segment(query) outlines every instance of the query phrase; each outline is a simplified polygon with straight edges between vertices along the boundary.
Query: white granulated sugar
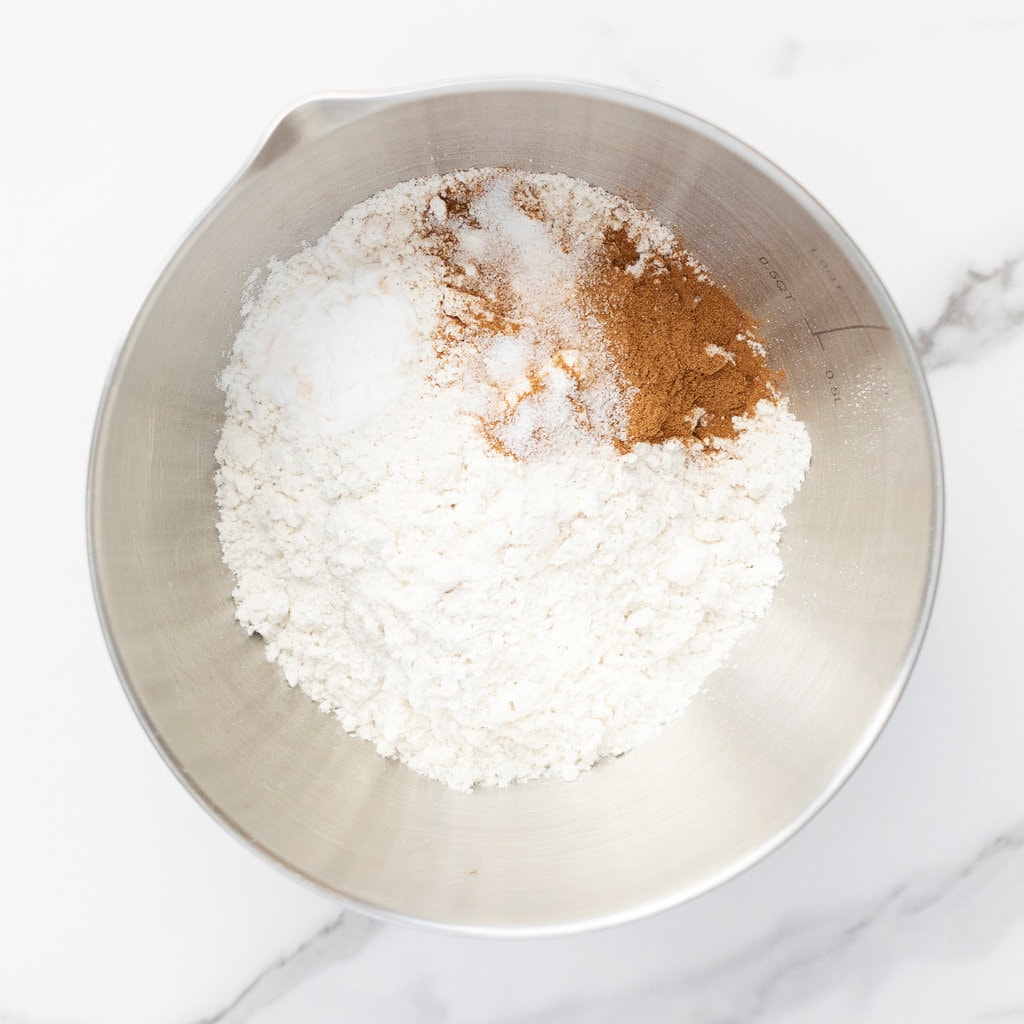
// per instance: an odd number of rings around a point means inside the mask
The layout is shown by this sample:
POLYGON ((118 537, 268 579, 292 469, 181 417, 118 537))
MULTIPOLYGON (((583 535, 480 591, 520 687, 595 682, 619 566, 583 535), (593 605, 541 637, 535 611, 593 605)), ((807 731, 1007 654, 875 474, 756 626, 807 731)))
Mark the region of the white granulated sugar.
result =
POLYGON ((217 453, 219 526, 224 558, 236 577, 237 619, 266 641, 267 656, 341 725, 412 768, 460 790, 551 775, 571 780, 602 757, 631 749, 678 714, 766 607, 783 572, 777 548, 784 509, 801 483, 811 453, 806 431, 782 402, 766 402, 716 452, 698 452, 677 441, 638 445, 623 455, 612 442, 625 429, 621 381, 610 358, 602 358, 595 325, 560 319, 560 295, 572 287, 606 224, 638 223, 640 261, 672 244, 668 230, 597 189, 560 176, 519 175, 516 181, 544 204, 546 219, 528 217, 510 203, 507 180, 481 171, 407 182, 354 208, 319 242, 272 269, 250 308, 223 376, 228 413, 217 453), (442 258, 428 243, 423 227, 448 223, 447 185, 495 181, 473 208, 475 223, 454 233, 453 259, 468 277, 497 257, 504 260, 537 324, 514 337, 499 332, 445 361, 438 353, 441 312, 463 299, 447 286, 442 258), (480 424, 501 419, 501 451, 480 424))

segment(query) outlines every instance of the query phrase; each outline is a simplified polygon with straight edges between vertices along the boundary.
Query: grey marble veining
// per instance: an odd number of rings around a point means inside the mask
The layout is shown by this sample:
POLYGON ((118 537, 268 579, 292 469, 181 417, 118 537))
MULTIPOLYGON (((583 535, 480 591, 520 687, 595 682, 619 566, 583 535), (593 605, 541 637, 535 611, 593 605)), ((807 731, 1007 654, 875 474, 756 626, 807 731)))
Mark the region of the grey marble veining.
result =
MULTIPOLYGON (((940 962, 978 955, 1000 943, 1024 919, 1024 820, 985 844, 965 863, 953 864, 902 879, 871 902, 832 909, 821 915, 782 922, 770 935, 695 971, 682 962, 674 970, 649 976, 619 995, 590 998, 584 993, 569 994, 536 1013, 506 1015, 497 1007, 485 1017, 468 1017, 460 1007, 451 1007, 427 979, 405 988, 389 1008, 402 1021, 469 1021, 487 1024, 617 1024, 625 1018, 657 1023, 684 1020, 693 1024, 786 1024, 838 987, 869 993, 915 958, 940 962)), ((326 944, 312 963, 299 950, 293 962, 279 967, 288 977, 288 990, 282 985, 266 989, 267 998, 245 1002, 250 1016, 215 1017, 217 1021, 253 1020, 259 1024, 278 1024, 299 1019, 289 997, 302 982, 316 983, 316 972, 334 973, 332 984, 322 986, 325 1009, 333 998, 340 1008, 348 974, 361 971, 360 954, 366 946, 365 934, 332 953, 326 944)), ((854 1000, 848 1010, 833 1008, 828 1019, 835 1023, 860 1020, 854 1000)), ((980 1010, 973 1020, 982 1021, 991 1013, 1013 1016, 1012 1006, 980 1010)), ((374 976, 383 975, 381 963, 367 965, 374 976)))
POLYGON ((329 967, 357 956, 383 925, 379 922, 355 912, 343 911, 335 920, 317 932, 295 950, 264 970, 227 1006, 212 1016, 204 1017, 200 1024, 239 1024, 250 1019, 263 1008, 280 1000, 310 977, 329 967))
POLYGON ((1007 259, 985 273, 969 269, 963 281, 948 298, 938 319, 931 325, 916 332, 915 340, 926 369, 933 370, 951 363, 975 357, 990 346, 1008 343, 1019 338, 1024 326, 1024 257, 1018 255, 1007 259))

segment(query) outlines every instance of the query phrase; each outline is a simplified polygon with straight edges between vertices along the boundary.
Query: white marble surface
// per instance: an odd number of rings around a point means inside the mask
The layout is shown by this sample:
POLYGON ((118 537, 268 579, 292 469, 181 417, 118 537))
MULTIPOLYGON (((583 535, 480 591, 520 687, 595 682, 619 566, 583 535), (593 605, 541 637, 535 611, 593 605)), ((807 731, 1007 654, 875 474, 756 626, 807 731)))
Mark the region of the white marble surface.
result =
POLYGON ((335 2, 4 3, 0 7, 0 74, 5 102, 2 190, 3 373, 4 703, 0 723, 0 1021, 6 1024, 278 1022, 596 1022, 992 1024, 1024 1020, 1024 700, 1019 636, 1024 614, 1024 554, 1017 508, 1023 490, 1024 346, 1024 5, 1017 0, 832 6, 815 2, 637 3, 469 2, 347 5, 335 2), (948 519, 943 573, 931 628, 904 701, 852 782, 794 840, 737 880, 685 907, 630 926, 557 940, 502 941, 459 938, 368 921, 278 875, 210 821, 162 765, 123 698, 96 624, 85 561, 83 489, 92 419, 110 360, 148 286, 190 223, 233 174, 276 113, 313 91, 370 89, 479 74, 526 73, 582 78, 625 87, 675 103, 731 130, 785 167, 835 214, 881 273, 925 354, 946 459, 948 519))

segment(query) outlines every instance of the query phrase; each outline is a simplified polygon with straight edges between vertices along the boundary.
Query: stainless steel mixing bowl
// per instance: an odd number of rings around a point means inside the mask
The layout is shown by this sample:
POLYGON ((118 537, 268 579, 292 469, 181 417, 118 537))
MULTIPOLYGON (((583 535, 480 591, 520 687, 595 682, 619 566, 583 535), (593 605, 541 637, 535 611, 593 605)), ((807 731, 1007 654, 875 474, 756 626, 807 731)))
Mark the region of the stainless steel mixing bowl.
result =
POLYGON ((728 135, 688 115, 649 100, 591 86, 522 81, 456 85, 388 95, 315 99, 288 113, 183 244, 146 299, 112 373, 97 421, 90 479, 90 545, 96 595, 110 650, 137 714, 172 768, 207 808, 253 848, 296 875, 370 912, 487 933, 554 933, 619 922, 677 904, 733 876, 791 835, 834 793, 867 751, 895 705, 920 644, 936 581, 941 529, 941 473, 936 433, 925 384, 905 329, 874 273, 831 217, 776 167, 728 135), (225 408, 216 380, 238 328, 242 284, 273 255, 285 258, 324 232, 350 206, 394 182, 482 164, 567 173, 637 201, 676 229, 735 298, 762 321, 773 363, 785 370, 792 406, 812 434, 814 462, 789 514, 782 547, 786 574, 769 612, 683 716, 645 747, 601 764, 577 783, 547 781, 462 795, 377 756, 369 744, 348 737, 265 661, 263 646, 234 623, 230 575, 222 563, 215 526, 213 455, 225 408))

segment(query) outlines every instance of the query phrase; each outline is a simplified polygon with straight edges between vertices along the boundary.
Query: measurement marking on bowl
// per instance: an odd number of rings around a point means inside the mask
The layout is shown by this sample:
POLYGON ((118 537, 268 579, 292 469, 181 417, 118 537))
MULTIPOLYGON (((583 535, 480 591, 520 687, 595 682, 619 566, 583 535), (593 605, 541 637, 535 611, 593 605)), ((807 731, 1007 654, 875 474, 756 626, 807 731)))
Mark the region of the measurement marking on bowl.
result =
MULTIPOLYGON (((822 351, 827 351, 823 337, 852 330, 881 330, 889 332, 889 328, 883 325, 869 324, 854 324, 816 330, 805 316, 804 322, 810 334, 815 337, 822 351)), ((842 396, 834 367, 826 367, 825 372, 826 386, 835 406, 840 404, 842 396)))
MULTIPOLYGON (((888 332, 889 328, 884 325, 859 323, 816 329, 805 316, 804 322, 809 332, 817 341, 822 351, 826 351, 825 337, 834 334, 854 330, 883 330, 888 332)), ((785 279, 775 267, 769 257, 761 255, 758 261, 785 300, 793 300, 794 296, 785 279)), ((833 402, 833 406, 838 406, 842 397, 835 369, 828 366, 825 371, 826 386, 833 402)), ((842 290, 842 286, 826 260, 817 255, 817 261, 829 279, 837 289, 842 290)), ((816 250, 812 248, 811 252, 816 254, 816 250)))
POLYGON ((842 291, 843 287, 834 271, 832 269, 828 261, 818 253, 817 247, 811 247, 810 251, 816 258, 818 263, 828 278, 834 285, 836 289, 842 291))
POLYGON ((841 398, 838 386, 835 382, 836 375, 833 369, 827 369, 825 375, 828 382, 829 392, 833 399, 834 406, 840 402, 841 398))
POLYGON ((772 265, 771 260, 766 256, 763 255, 759 257, 759 262, 766 270, 770 279, 774 281, 776 287, 783 295, 782 297, 791 301, 794 297, 786 284, 784 279, 772 265))
POLYGON ((835 333, 853 330, 877 330, 890 331, 890 328, 884 325, 872 324, 855 324, 817 330, 813 328, 809 321, 805 316, 804 320, 809 332, 816 338, 822 350, 825 351, 825 345, 823 340, 823 336, 835 333))

